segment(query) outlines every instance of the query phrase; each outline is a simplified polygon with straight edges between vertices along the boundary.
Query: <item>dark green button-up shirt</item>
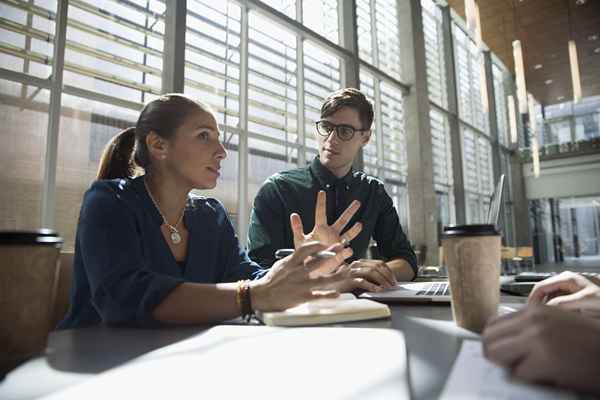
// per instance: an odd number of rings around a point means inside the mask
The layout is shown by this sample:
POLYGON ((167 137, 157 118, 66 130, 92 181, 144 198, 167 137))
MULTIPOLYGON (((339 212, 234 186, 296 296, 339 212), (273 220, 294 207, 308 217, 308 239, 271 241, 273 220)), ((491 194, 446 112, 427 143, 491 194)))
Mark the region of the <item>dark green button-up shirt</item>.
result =
POLYGON ((324 190, 327 194, 327 223, 332 224, 354 199, 361 201, 361 206, 345 229, 349 228, 359 221, 364 225, 362 231, 351 243, 353 255, 349 262, 365 257, 371 237, 377 242, 379 252, 385 261, 401 258, 408 262, 416 273, 416 256, 399 222, 398 216, 392 200, 385 190, 383 182, 362 172, 352 171, 342 178, 338 178, 322 165, 317 156, 309 166, 279 173, 268 178, 259 191, 254 201, 248 237, 248 250, 250 258, 265 268, 270 267, 275 261, 274 251, 281 248, 294 248, 293 237, 289 220, 290 214, 296 212, 301 216, 306 234, 313 229, 315 221, 315 207, 318 190, 324 190))

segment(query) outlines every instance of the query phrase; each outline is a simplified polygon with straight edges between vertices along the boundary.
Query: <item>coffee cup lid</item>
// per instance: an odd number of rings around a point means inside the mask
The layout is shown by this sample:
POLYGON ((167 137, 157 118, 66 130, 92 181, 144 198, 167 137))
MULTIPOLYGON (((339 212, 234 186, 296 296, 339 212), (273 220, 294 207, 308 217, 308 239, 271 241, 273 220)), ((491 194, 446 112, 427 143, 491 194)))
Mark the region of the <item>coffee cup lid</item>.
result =
POLYGON ((453 225, 444 227, 444 231, 441 238, 446 238, 468 236, 497 236, 500 234, 496 229, 495 225, 489 224, 472 224, 468 225, 453 225))
POLYGON ((56 231, 49 229, 38 229, 36 230, 4 231, 0 231, 0 246, 5 245, 53 245, 55 246, 63 244, 63 240, 56 231))

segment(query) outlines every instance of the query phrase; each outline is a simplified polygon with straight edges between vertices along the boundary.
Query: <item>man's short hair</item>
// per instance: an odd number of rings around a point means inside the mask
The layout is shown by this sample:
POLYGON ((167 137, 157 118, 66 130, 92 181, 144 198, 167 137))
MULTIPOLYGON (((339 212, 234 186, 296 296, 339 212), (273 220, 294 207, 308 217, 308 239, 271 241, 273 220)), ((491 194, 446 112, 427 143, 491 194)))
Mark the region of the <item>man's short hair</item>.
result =
POLYGON ((321 108, 321 118, 326 118, 332 115, 342 108, 347 107, 351 108, 357 111, 362 125, 361 129, 370 131, 374 116, 373 105, 362 92, 355 88, 343 88, 329 94, 325 100, 321 108))

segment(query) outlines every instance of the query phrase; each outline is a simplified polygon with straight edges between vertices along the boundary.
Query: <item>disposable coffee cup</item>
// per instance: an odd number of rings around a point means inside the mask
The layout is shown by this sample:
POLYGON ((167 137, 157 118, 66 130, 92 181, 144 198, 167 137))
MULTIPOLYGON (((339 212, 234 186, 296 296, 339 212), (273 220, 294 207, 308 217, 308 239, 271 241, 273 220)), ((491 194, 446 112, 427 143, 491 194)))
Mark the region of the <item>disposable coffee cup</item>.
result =
POLYGON ((452 311, 456 325, 481 334, 488 319, 497 313, 500 299, 500 260, 501 238, 494 225, 482 225, 445 226, 442 238, 442 244, 449 277, 452 311))
POLYGON ((0 379, 8 372, 27 359, 43 352, 46 347, 48 334, 51 329, 51 318, 54 302, 58 257, 63 240, 53 231, 43 229, 32 231, 0 231, 0 379))

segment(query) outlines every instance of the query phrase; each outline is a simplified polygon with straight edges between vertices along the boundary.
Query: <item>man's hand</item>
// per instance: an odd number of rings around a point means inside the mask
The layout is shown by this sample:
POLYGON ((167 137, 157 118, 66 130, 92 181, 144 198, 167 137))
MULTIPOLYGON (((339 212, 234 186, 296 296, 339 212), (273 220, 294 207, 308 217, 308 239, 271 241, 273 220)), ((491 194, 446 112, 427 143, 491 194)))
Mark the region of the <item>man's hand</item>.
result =
POLYGON ((394 273, 384 261, 380 260, 372 260, 362 259, 353 262, 349 265, 353 277, 365 279, 377 285, 382 289, 389 289, 395 286, 397 283, 394 273))
POLYGON ((510 369, 513 377, 530 382, 547 383, 566 388, 600 395, 600 384, 598 380, 600 376, 600 322, 599 320, 553 307, 541 306, 529 306, 521 311, 490 319, 482 335, 485 356, 495 363, 510 369))
POLYGON ((600 316, 600 287, 590 280, 579 274, 567 271, 555 276, 544 280, 536 284, 529 296, 529 304, 544 304, 579 311, 597 316, 600 316))
POLYGON ((297 250, 303 243, 317 241, 326 246, 330 246, 336 243, 340 243, 347 244, 357 236, 362 229, 362 224, 357 222, 343 234, 341 234, 343 230, 360 207, 360 201, 354 200, 340 216, 334 224, 328 226, 326 211, 326 194, 323 190, 318 192, 315 210, 315 224, 313 230, 309 233, 305 235, 302 221, 299 215, 296 213, 291 214, 290 219, 294 242, 294 246, 297 250))

